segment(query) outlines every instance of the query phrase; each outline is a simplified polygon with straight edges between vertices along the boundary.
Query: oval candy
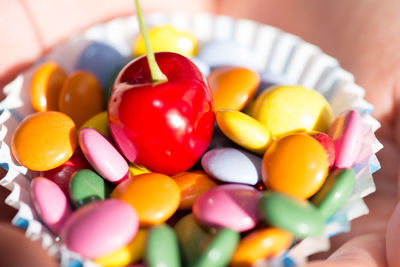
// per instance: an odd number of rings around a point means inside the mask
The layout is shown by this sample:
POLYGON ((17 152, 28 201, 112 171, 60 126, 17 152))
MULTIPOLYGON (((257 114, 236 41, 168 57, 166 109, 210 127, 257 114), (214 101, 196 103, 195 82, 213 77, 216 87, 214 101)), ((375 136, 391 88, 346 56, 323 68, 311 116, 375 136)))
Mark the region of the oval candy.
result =
POLYGON ((265 191, 259 201, 259 210, 262 215, 264 220, 270 224, 270 225, 289 232, 298 238, 304 238, 310 236, 316 236, 322 233, 325 224, 325 220, 313 204, 308 201, 285 194, 271 191, 265 191))
POLYGON ((44 62, 37 68, 32 78, 31 85, 31 101, 32 105, 35 110, 40 112, 47 111, 56 111, 58 108, 58 100, 61 89, 63 84, 67 77, 66 72, 55 62, 44 62))
POLYGON ((108 118, 107 111, 103 111, 95 115, 88 120, 82 125, 80 129, 87 128, 92 128, 94 129, 108 139, 111 139, 111 136, 108 123, 108 118))
POLYGON ((188 172, 183 172, 175 175, 171 177, 177 184, 180 190, 181 195, 181 199, 179 207, 180 210, 184 210, 191 209, 195 201, 204 193, 217 185, 207 174, 202 171, 186 171, 188 172))
POLYGON ((70 181, 69 190, 70 199, 76 207, 79 207, 89 203, 95 200, 102 200, 106 199, 111 192, 111 188, 107 185, 103 178, 96 173, 91 170, 87 169, 83 169, 75 172, 72 176, 70 181))
POLYGON ((137 211, 141 226, 157 225, 164 222, 174 214, 178 207, 180 202, 180 192, 179 188, 173 179, 163 174, 157 173, 147 173, 135 176, 119 184, 112 193, 112 196, 128 203, 137 211))
POLYGON ((333 116, 332 110, 329 104, 322 95, 315 91, 299 86, 275 86, 263 91, 256 99, 252 112, 252 116, 259 121, 269 129, 271 134, 275 139, 291 133, 313 131, 327 132, 329 126, 332 120, 333 116))
POLYGON ((316 139, 304 134, 296 134, 283 137, 270 145, 263 157, 262 170, 262 179, 267 188, 292 195, 304 199, 308 198, 317 192, 324 182, 328 173, 328 157, 322 145, 316 139))
POLYGON ((237 144, 246 149, 258 154, 263 154, 267 148, 271 140, 271 137, 268 129, 262 124, 253 118, 243 113, 238 111, 234 111, 230 110, 221 109, 216 112, 216 119, 218 126, 225 135, 237 144))
POLYGON ((103 177, 107 180, 111 182, 119 182, 128 177, 129 169, 128 163, 126 161, 110 142, 102 135, 95 130, 91 128, 85 128, 80 130, 79 135, 79 143, 83 153, 88 161, 97 172, 103 177))
POLYGON ((41 177, 37 177, 32 180, 31 185, 31 196, 35 209, 43 221, 51 231, 52 230, 57 236, 66 221, 72 213, 72 209, 66 196, 57 184, 48 179, 41 177))
POLYGON ((54 111, 48 111, 33 114, 25 118, 17 127, 12 135, 11 146, 11 151, 20 164, 31 170, 38 171, 45 171, 56 168, 66 162, 74 153, 77 143, 77 137, 75 124, 68 116, 62 113, 54 111))
POLYGON ((247 152, 233 148, 227 147, 220 148, 217 148, 210 150, 204 154, 201 160, 201 164, 203 168, 209 175, 222 182, 247 184, 254 185, 261 179, 261 164, 262 160, 261 158, 247 152))
POLYGON ((329 219, 346 201, 352 192, 355 182, 355 172, 351 169, 336 169, 333 173, 329 175, 324 184, 318 192, 313 196, 311 201, 316 206, 318 210, 325 220, 329 219))
POLYGON ((84 257, 93 258, 98 258, 106 255, 128 244, 137 233, 139 224, 136 212, 131 206, 124 202, 117 199, 107 199, 102 201, 91 203, 79 209, 72 214, 65 224, 60 234, 61 239, 66 246, 71 250, 80 254, 84 257))
POLYGON ((222 67, 214 69, 207 78, 213 97, 215 111, 222 109, 226 109, 238 111, 244 108, 254 95, 260 82, 260 77, 258 73, 248 68, 230 66, 228 67, 222 67))
POLYGON ((171 227, 167 225, 159 225, 153 227, 150 229, 146 243, 146 247, 145 258, 146 266, 151 267, 157 267, 161 266, 172 267, 180 267, 181 265, 180 258, 178 241, 175 233, 171 227))
POLYGON ((68 76, 64 83, 59 96, 58 109, 72 118, 78 128, 90 118, 104 110, 104 94, 98 81, 95 76, 94 76, 88 72, 82 71, 76 71, 68 76))
POLYGON ((358 112, 354 110, 344 112, 337 117, 332 124, 329 129, 329 135, 333 140, 335 147, 335 154, 336 154, 334 166, 338 168, 350 168, 356 160, 360 152, 361 147, 363 138, 363 126, 362 119, 358 112))
POLYGON ((249 230, 255 227, 259 219, 257 208, 257 204, 261 193, 249 185, 227 184, 215 187, 209 190, 197 199, 193 206, 193 213, 196 219, 202 224, 206 226, 218 228, 228 227, 240 232, 249 230))

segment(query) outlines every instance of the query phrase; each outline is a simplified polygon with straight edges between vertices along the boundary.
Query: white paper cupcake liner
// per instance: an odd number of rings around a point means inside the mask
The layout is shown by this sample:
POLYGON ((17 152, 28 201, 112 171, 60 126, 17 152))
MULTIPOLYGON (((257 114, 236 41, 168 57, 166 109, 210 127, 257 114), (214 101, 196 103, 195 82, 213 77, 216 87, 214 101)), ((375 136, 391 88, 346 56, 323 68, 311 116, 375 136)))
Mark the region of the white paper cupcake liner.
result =
MULTIPOLYGON (((197 37, 201 45, 211 42, 228 42, 249 51, 247 62, 266 79, 274 77, 289 84, 298 84, 317 90, 325 96, 331 105, 335 116, 348 109, 355 109, 362 115, 364 126, 364 138, 359 158, 353 167, 356 173, 356 182, 352 194, 340 210, 327 222, 324 233, 320 236, 306 238, 278 257, 258 264, 262 266, 291 266, 305 263, 309 255, 329 249, 329 237, 350 230, 350 221, 369 212, 362 198, 375 191, 372 174, 381 167, 375 154, 383 147, 373 134, 381 125, 370 114, 374 107, 364 99, 365 91, 354 83, 354 76, 341 68, 336 59, 323 53, 319 48, 302 40, 298 37, 273 27, 248 20, 236 20, 226 16, 217 16, 205 13, 190 15, 183 13, 164 14, 160 13, 147 15, 146 22, 148 26, 171 24, 177 28, 191 31, 197 37)), ((51 60, 58 62, 67 72, 72 72, 81 53, 92 41, 97 41, 110 45, 126 57, 130 56, 132 43, 138 32, 136 16, 117 19, 92 27, 81 34, 56 47, 36 64, 22 73, 3 89, 7 96, 0 104, 0 165, 7 170, 6 176, 0 180, 0 184, 11 191, 5 202, 19 211, 11 222, 26 229, 26 236, 41 243, 43 247, 60 260, 62 266, 97 266, 93 262, 84 259, 62 246, 54 235, 42 224, 33 207, 30 198, 30 178, 34 175, 13 160, 9 148, 12 133, 22 119, 33 112, 29 98, 29 87, 32 75, 36 67, 40 62, 51 60)), ((229 59, 222 57, 213 58, 213 62, 205 62, 213 66, 230 64, 229 59)))

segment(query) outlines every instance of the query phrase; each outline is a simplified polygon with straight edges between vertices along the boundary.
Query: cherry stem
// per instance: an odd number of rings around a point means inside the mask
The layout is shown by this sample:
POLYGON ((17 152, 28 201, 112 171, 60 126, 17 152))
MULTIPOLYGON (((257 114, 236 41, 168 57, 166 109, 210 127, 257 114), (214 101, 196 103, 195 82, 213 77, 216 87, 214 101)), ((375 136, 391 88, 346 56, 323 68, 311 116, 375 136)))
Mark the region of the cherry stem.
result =
POLYGON ((146 51, 147 60, 149 65, 151 75, 153 82, 164 82, 168 80, 166 76, 160 69, 155 59, 155 56, 150 44, 149 38, 146 26, 145 26, 140 5, 139 0, 135 0, 136 6, 137 15, 139 23, 140 31, 143 37, 145 45, 146 51))

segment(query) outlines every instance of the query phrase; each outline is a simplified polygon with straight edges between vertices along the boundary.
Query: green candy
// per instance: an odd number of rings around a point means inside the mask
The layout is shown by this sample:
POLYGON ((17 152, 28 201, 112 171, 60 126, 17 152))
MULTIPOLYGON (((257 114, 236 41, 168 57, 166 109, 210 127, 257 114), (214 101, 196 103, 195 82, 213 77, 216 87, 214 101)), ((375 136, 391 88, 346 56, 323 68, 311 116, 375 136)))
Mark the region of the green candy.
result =
POLYGON ((103 178, 93 171, 88 169, 83 169, 75 172, 72 176, 70 180, 69 188, 70 198, 75 207, 79 207, 95 201, 102 200, 106 199, 109 195, 111 191, 110 187, 103 178))
POLYGON ((188 214, 179 220, 174 227, 174 229, 178 239, 180 247, 182 259, 186 266, 192 266, 196 259, 200 256, 202 249, 207 242, 211 236, 205 229, 201 227, 195 219, 193 214, 188 214))
POLYGON ((145 257, 146 265, 150 267, 157 267, 161 266, 166 267, 177 267, 181 266, 180 260, 179 247, 177 238, 173 229, 167 225, 158 225, 151 229, 148 235, 146 247, 146 252, 145 257))
POLYGON ((237 232, 229 228, 224 228, 218 232, 205 250, 196 261, 193 266, 196 267, 207 267, 211 266, 216 267, 222 267, 227 266, 231 259, 233 255, 240 240, 240 234, 237 232))
POLYGON ((273 226, 289 232, 298 238, 304 238, 310 236, 315 236, 321 234, 323 231, 325 221, 315 206, 308 201, 290 196, 286 194, 269 191, 265 191, 259 201, 259 210, 264 220, 273 226))
POLYGON ((312 197, 311 201, 315 205, 322 216, 325 220, 329 219, 346 201, 350 195, 353 189, 355 182, 355 172, 351 169, 337 169, 327 178, 324 184, 318 192, 312 197))

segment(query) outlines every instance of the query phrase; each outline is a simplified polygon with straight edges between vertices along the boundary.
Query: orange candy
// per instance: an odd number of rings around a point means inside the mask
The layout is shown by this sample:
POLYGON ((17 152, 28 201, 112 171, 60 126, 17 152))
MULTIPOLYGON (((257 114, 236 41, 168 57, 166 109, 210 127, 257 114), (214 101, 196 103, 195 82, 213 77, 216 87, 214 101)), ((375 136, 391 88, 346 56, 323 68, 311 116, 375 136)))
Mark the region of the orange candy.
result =
POLYGON ((265 259, 265 258, 277 256, 280 253, 289 248, 293 241, 293 236, 289 233, 285 231, 275 228, 265 228, 267 229, 256 230, 252 232, 243 238, 240 242, 233 256, 231 261, 230 266, 238 267, 251 266, 259 260, 265 259))
POLYGON ((128 180, 123 182, 115 188, 111 196, 129 203, 137 212, 141 226, 157 225, 164 222, 174 214, 178 207, 180 202, 180 191, 178 186, 173 179, 163 174, 157 173, 145 173, 133 177, 128 180))
POLYGON ((89 73, 84 71, 77 71, 69 76, 64 83, 59 98, 59 111, 60 111, 70 116, 73 120, 78 128, 90 118, 104 110, 104 94, 101 88, 101 86, 96 77, 89 73))
POLYGON ((254 95, 260 82, 260 78, 258 73, 249 69, 241 67, 222 67, 212 71, 207 79, 209 83, 212 92, 214 103, 215 111, 222 109, 226 109, 238 111, 244 108, 245 106, 254 95))
POLYGON ((262 165, 262 179, 267 188, 277 191, 289 194, 298 198, 307 199, 318 191, 324 182, 328 173, 328 160, 326 152, 320 143, 310 136, 303 134, 294 134, 282 138, 276 141, 269 147, 264 155, 262 165))
POLYGON ((203 193, 218 185, 204 172, 202 171, 188 171, 177 174, 172 177, 177 184, 180 190, 181 195, 181 199, 179 207, 180 210, 184 210, 191 209, 193 204, 199 196, 200 197, 203 193))
POLYGON ((41 65, 38 68, 35 72, 32 78, 31 85, 31 103, 34 109, 41 112, 43 111, 58 110, 58 102, 59 94, 61 90, 63 84, 67 77, 65 72, 57 63, 53 62, 46 62, 41 65))
POLYGON ((25 167, 35 171, 46 171, 58 167, 68 160, 73 154, 77 144, 77 133, 75 125, 71 118, 62 113, 54 111, 47 111, 33 114, 24 119, 17 127, 12 137, 11 144, 12 153, 17 160, 25 167))

